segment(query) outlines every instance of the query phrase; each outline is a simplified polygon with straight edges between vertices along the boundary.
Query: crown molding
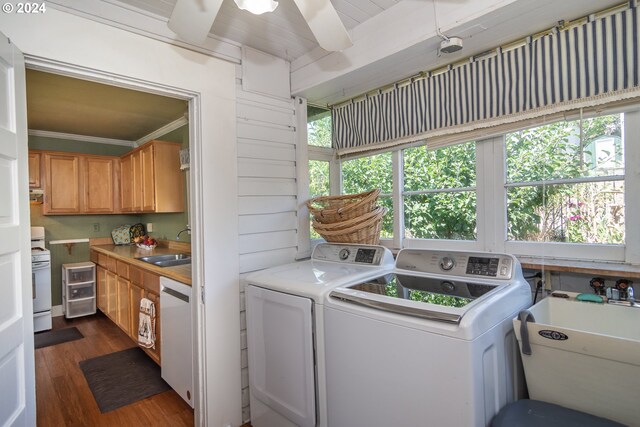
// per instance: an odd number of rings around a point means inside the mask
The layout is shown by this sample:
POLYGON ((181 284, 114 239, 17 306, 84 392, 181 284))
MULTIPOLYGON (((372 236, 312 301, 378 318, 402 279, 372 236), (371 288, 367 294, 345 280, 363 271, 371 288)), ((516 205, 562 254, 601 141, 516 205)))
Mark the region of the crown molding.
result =
POLYGON ((136 142, 132 141, 98 137, 57 132, 28 129, 28 135, 33 136, 52 138, 86 142, 130 147, 134 147, 136 142))
POLYGON ((187 124, 188 124, 188 119, 185 117, 181 117, 171 122, 156 130, 146 135, 134 142, 134 146, 139 146, 149 141, 153 140, 166 134, 187 124))

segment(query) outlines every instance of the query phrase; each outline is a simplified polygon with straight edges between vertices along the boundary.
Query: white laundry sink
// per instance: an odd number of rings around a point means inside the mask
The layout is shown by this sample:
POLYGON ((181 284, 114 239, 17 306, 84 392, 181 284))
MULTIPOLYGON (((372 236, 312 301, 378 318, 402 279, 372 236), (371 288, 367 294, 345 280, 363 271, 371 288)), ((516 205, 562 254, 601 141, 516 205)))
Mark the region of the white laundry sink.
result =
MULTIPOLYGON (((640 308, 578 301, 575 293, 567 293, 568 299, 548 297, 529 309, 536 321, 527 323, 531 354, 522 356, 530 399, 545 401, 613 420, 628 425, 637 425, 640 415, 638 404, 640 381, 640 308)), ((514 327, 521 351, 523 347, 520 319, 513 319, 514 327)))

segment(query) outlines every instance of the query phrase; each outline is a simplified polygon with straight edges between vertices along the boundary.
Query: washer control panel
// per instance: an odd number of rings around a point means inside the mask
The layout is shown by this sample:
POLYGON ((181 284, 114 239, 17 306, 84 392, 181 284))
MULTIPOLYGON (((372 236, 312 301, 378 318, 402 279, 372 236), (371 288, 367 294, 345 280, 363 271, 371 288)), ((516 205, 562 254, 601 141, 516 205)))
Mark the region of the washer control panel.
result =
POLYGON ((361 264, 379 266, 384 262, 388 262, 391 255, 389 251, 384 248, 379 246, 359 245, 351 245, 323 243, 316 246, 313 252, 312 259, 316 260, 343 263, 361 264))
POLYGON ((398 255, 395 266, 400 269, 426 273, 441 274, 462 277, 481 277, 501 279, 512 279, 515 265, 517 261, 513 256, 505 254, 483 253, 451 252, 419 249, 403 249, 398 255))

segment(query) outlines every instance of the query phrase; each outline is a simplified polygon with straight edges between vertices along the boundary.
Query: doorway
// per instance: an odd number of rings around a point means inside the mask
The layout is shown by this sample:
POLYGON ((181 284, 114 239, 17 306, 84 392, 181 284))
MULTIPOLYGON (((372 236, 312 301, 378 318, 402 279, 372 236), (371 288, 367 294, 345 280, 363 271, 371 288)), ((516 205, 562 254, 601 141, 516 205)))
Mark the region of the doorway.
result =
MULTIPOLYGON (((111 242, 111 230, 123 224, 140 224, 147 229, 145 234, 156 237, 164 245, 177 245, 176 235, 190 223, 188 196, 180 213, 137 213, 116 201, 113 212, 87 215, 46 215, 42 200, 35 196, 31 206, 31 225, 45 227, 47 234, 47 245, 52 255, 52 296, 54 311, 53 331, 62 332, 76 327, 84 339, 36 350, 36 388, 38 425, 45 425, 56 419, 63 425, 83 420, 85 424, 94 424, 104 419, 136 419, 139 424, 153 424, 153 416, 159 414, 168 419, 175 417, 175 425, 193 425, 193 412, 175 392, 169 391, 106 413, 97 410, 79 365, 87 360, 135 347, 138 328, 133 305, 140 299, 140 292, 148 293, 131 276, 118 276, 117 297, 113 298, 119 305, 130 304, 128 309, 108 310, 99 303, 100 286, 105 287, 105 281, 99 279, 106 269, 99 265, 96 283, 97 315, 68 319, 60 315, 65 308, 76 301, 65 301, 61 265, 90 261, 90 241, 100 247, 111 242), (60 389, 68 389, 73 393, 60 393, 60 389), (81 408, 76 414, 70 408, 81 408), (64 360, 72 354, 72 361, 64 360)), ((49 167, 56 158, 77 158, 81 169, 92 159, 112 161, 122 190, 127 184, 124 172, 126 158, 149 140, 163 140, 163 144, 152 142, 155 154, 170 144, 175 158, 159 167, 160 158, 155 160, 160 172, 167 174, 170 167, 183 177, 185 190, 179 196, 188 195, 188 155, 179 156, 187 161, 181 164, 177 149, 189 153, 188 100, 180 99, 33 69, 27 69, 27 111, 30 157, 35 156, 44 163, 32 165, 48 177, 55 173, 49 167)), ((159 363, 161 306, 156 306, 158 311, 157 331, 158 345, 148 355, 159 363)), ((182 233, 179 249, 190 252, 189 235, 182 233)), ((60 193, 69 192, 72 186, 70 182, 61 182, 60 193)), ((81 196, 88 193, 89 182, 82 182, 81 196)), ((49 182, 45 196, 52 198, 54 191, 49 182)), ((33 192, 42 194, 44 186, 33 185, 33 192)), ((81 170, 80 179, 96 180, 101 178, 84 175, 81 170)), ((124 191, 115 191, 113 198, 120 199, 124 191)), ((158 303, 160 296, 154 293, 149 296, 158 303)), ((45 183, 45 176, 33 182, 45 183)))

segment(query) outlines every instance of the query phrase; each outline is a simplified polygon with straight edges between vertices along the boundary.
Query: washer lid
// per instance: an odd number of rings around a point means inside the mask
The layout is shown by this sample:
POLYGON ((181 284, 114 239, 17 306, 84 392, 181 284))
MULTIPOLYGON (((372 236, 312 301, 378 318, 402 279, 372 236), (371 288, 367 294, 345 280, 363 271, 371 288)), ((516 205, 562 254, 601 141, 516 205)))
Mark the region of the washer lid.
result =
POLYGON ((500 283, 479 283, 443 278, 397 274, 393 273, 365 282, 339 288, 331 292, 330 296, 341 300, 390 312, 439 321, 458 324, 468 309, 480 300, 485 298, 505 285, 500 283))
POLYGON ((301 296, 310 297, 320 304, 330 290, 338 286, 343 286, 361 282, 391 271, 392 265, 382 267, 347 264, 340 264, 332 262, 308 260, 275 267, 247 275, 246 282, 257 286, 301 296))

